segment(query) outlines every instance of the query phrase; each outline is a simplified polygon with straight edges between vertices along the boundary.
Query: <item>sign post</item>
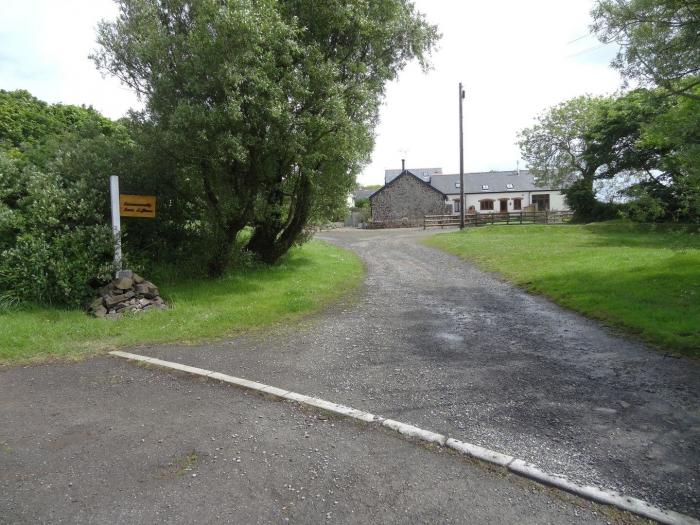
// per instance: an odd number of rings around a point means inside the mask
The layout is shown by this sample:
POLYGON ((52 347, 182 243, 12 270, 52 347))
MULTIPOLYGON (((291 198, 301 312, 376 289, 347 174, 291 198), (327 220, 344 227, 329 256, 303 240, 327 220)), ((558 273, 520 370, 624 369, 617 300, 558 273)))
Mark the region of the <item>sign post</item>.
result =
POLYGON ((120 211, 119 176, 110 176, 111 213, 112 221, 112 229, 114 241, 114 264, 116 272, 121 271, 122 267, 121 233, 120 211))
POLYGON ((110 187, 112 230, 114 241, 114 262, 115 270, 117 277, 122 270, 121 222, 121 217, 155 218, 156 214, 156 196, 132 195, 122 195, 119 191, 119 176, 110 176, 110 187))

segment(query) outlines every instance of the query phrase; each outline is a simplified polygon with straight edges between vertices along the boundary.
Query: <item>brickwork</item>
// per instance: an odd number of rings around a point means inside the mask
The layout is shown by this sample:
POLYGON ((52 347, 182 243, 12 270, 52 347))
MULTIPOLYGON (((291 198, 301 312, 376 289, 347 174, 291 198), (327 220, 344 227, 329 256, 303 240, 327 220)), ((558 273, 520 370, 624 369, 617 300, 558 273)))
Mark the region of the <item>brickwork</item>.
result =
POLYGON ((412 174, 405 172, 370 197, 373 223, 377 226, 421 226, 425 215, 438 215, 451 213, 452 207, 445 203, 445 196, 412 174))

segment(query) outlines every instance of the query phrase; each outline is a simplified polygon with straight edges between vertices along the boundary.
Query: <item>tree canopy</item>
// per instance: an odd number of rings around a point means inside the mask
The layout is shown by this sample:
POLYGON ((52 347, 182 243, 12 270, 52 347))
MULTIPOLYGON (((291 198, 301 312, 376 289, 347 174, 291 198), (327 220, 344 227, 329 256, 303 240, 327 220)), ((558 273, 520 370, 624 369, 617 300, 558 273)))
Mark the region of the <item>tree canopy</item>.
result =
POLYGON ((595 181, 625 177, 632 182, 627 190, 627 197, 641 198, 653 213, 642 213, 642 207, 635 208, 634 215, 641 220, 655 219, 697 221, 700 202, 700 146, 700 103, 691 97, 671 96, 664 90, 637 89, 622 95, 605 97, 579 97, 560 104, 544 112, 533 126, 520 132, 520 144, 523 157, 543 182, 564 188, 570 204, 582 219, 599 218, 605 216, 595 198, 595 181))
POLYGON ((592 28, 603 42, 620 44, 621 48, 613 64, 627 79, 638 81, 647 86, 661 86, 669 91, 695 98, 694 88, 700 84, 700 3, 695 0, 598 0, 592 11, 594 21, 592 28))
POLYGON ((345 204, 345 198, 372 149, 374 129, 385 87, 412 58, 424 65, 439 35, 408 0, 300 2, 296 0, 118 0, 119 16, 115 22, 102 22, 97 33, 101 48, 93 58, 100 69, 114 75, 135 90, 145 101, 145 109, 136 117, 152 137, 151 144, 172 160, 172 172, 164 175, 161 182, 189 190, 191 201, 202 203, 211 248, 210 271, 215 274, 223 271, 240 231, 247 226, 254 228, 247 248, 265 262, 274 262, 302 237, 306 224, 315 216, 327 216, 345 204))

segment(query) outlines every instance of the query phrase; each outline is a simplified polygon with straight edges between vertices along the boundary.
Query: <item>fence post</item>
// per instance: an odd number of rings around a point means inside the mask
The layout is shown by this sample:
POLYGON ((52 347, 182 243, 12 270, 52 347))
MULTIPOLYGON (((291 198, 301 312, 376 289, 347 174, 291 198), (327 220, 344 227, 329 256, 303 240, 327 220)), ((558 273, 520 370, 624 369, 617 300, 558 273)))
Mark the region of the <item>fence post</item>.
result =
POLYGON ((523 213, 521 210, 520 215, 520 223, 522 226, 523 220, 523 213))

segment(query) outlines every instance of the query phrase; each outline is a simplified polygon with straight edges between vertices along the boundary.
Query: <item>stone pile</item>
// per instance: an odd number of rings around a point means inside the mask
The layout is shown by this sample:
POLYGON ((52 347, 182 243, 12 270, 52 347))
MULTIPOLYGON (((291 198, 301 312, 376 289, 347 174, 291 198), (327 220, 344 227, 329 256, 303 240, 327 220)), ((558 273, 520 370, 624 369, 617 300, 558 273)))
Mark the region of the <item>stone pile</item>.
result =
POLYGON ((88 308, 88 313, 96 317, 119 317, 125 312, 139 312, 154 309, 167 309, 167 305, 163 301, 156 286, 133 272, 128 270, 118 272, 116 278, 99 290, 100 297, 94 300, 88 308))

